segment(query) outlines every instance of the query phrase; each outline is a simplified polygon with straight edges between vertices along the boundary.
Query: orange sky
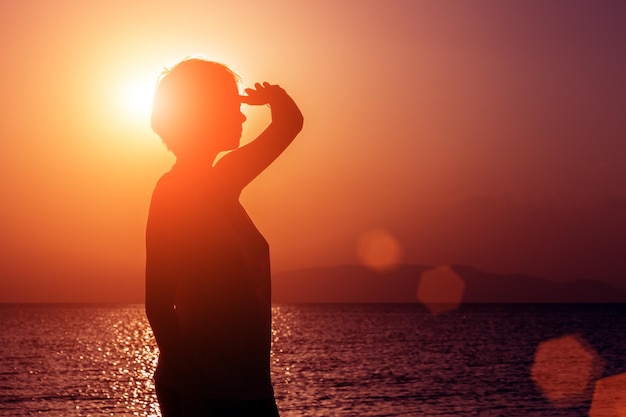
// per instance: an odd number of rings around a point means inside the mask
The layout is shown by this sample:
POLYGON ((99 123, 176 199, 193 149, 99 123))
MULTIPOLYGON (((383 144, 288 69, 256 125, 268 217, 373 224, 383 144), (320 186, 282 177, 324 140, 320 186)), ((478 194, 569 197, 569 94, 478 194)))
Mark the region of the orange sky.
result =
MULTIPOLYGON (((296 99, 305 115, 305 129, 286 153, 244 193, 243 202, 271 245, 274 270, 358 262, 359 235, 381 229, 395 239, 404 262, 431 264, 463 263, 494 272, 535 274, 555 279, 596 278, 616 283, 624 276, 623 260, 626 243, 626 144, 626 102, 625 5, 620 2, 461 2, 393 1, 300 2, 274 1, 212 5, 208 2, 34 1, 0 3, 1 64, 0 141, 0 301, 141 301, 143 292, 143 232, 152 186, 174 161, 149 128, 147 115, 128 107, 127 98, 134 89, 153 85, 161 69, 188 55, 203 54, 229 64, 249 84, 262 80, 281 84, 296 99)), ((267 113, 258 110, 250 116, 243 140, 249 140, 267 120, 267 113)))

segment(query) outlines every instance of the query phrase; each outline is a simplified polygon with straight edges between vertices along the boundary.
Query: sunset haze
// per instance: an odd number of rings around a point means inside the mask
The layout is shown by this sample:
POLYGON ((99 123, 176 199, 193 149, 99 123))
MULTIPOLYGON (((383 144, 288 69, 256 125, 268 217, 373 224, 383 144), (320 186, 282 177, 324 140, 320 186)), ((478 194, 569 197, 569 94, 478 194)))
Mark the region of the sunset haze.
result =
MULTIPOLYGON (((88 2, 0 2, 1 65, 0 90, 0 302, 143 302, 144 232, 151 193, 158 178, 171 167, 175 159, 150 129, 148 99, 162 70, 188 56, 201 55, 228 64, 249 86, 261 80, 279 84, 296 100, 305 117, 304 129, 290 148, 242 194, 242 202, 270 245, 274 272, 311 267, 371 263, 375 269, 398 263, 421 265, 466 265, 496 274, 526 274, 563 282, 592 278, 626 290, 624 265, 626 242, 626 52, 626 3, 617 1, 522 2, 400 1, 287 2, 88 2), (384 236, 382 255, 363 255, 377 249, 368 236, 384 236)), ((269 122, 269 109, 242 106, 246 116, 242 144, 254 138, 269 122)))

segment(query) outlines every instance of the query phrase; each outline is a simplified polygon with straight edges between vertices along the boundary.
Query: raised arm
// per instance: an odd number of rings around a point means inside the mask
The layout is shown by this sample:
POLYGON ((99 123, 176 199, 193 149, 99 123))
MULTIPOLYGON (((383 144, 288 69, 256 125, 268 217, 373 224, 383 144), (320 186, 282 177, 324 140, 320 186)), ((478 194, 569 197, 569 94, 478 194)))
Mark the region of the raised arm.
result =
POLYGON ((222 158, 214 168, 235 192, 239 192, 275 160, 287 147, 301 130, 303 125, 303 116, 293 99, 280 86, 267 83, 257 84, 254 89, 246 89, 247 96, 242 96, 242 102, 247 104, 256 105, 266 104, 270 106, 272 120, 269 126, 252 142, 231 152, 222 158))

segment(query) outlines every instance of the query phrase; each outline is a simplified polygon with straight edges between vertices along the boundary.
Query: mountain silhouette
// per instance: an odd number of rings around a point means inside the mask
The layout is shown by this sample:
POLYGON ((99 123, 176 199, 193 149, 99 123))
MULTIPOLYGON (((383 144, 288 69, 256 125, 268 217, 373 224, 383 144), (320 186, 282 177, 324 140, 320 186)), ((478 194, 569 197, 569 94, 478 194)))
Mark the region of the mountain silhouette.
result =
MULTIPOLYGON (((308 268, 277 273, 273 277, 272 297, 274 302, 298 303, 412 303, 417 301, 417 290, 422 273, 433 267, 425 265, 413 265, 403 264, 392 270, 380 272, 358 265, 346 265, 308 268)), ((518 274, 501 274, 487 273, 468 266, 456 265, 450 267, 465 284, 462 302, 467 303, 619 303, 626 302, 626 291, 601 281, 593 280, 580 280, 560 283, 543 278, 518 274)))

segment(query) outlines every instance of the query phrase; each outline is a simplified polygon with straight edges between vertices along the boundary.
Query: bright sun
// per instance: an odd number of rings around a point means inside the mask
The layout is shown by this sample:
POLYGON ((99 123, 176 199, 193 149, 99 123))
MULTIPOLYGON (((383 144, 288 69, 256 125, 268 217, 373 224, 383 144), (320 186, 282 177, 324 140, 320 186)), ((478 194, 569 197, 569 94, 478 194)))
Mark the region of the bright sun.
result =
POLYGON ((124 110, 132 114, 132 119, 137 119, 148 120, 150 115, 155 85, 154 80, 147 80, 145 81, 130 83, 123 89, 124 110))
POLYGON ((114 100, 111 103, 116 109, 120 122, 128 127, 133 126, 134 128, 149 129, 149 123, 153 97, 158 77, 158 74, 154 74, 148 71, 143 72, 138 68, 133 71, 127 71, 126 74, 116 76, 112 74, 111 80, 116 86, 110 97, 114 100))

